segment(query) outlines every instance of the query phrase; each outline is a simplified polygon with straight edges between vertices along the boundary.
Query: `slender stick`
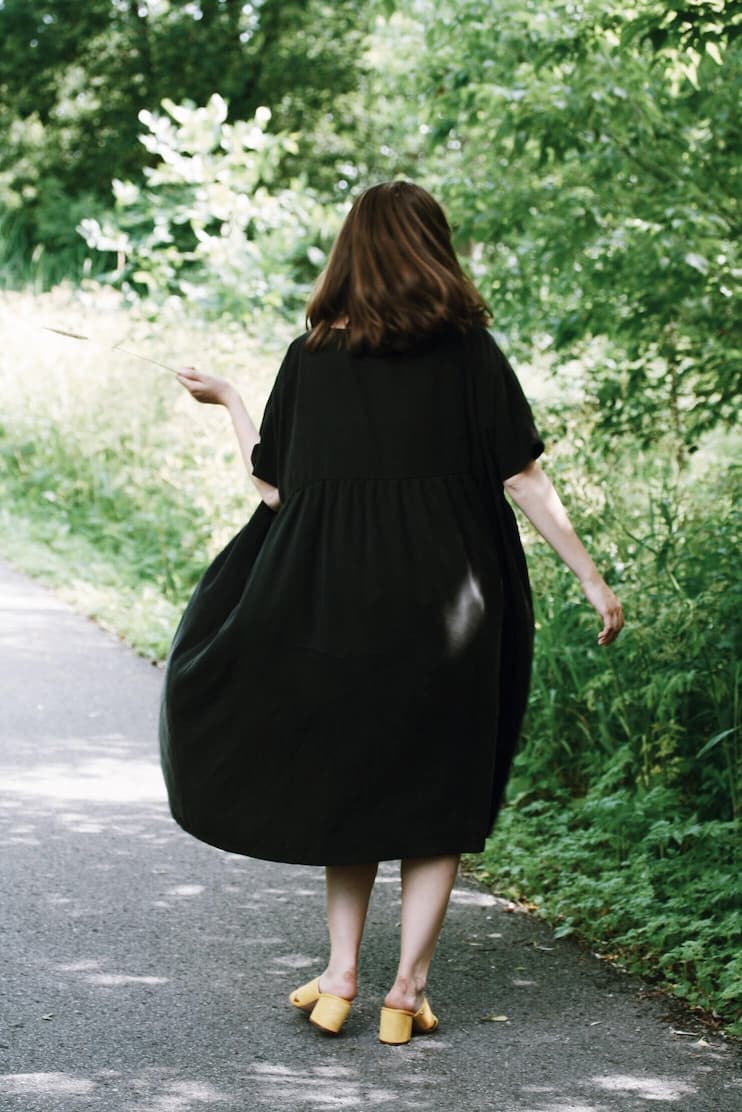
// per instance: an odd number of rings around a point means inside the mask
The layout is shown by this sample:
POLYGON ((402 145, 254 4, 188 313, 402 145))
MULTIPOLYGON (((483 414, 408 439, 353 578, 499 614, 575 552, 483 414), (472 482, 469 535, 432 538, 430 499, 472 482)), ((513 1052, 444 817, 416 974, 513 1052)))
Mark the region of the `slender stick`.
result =
POLYGON ((175 373, 177 373, 176 369, 169 366, 159 361, 124 348, 117 344, 112 346, 110 350, 118 350, 126 354, 128 354, 156 365, 175 373))
MULTIPOLYGON (((139 359, 161 367, 173 373, 178 373, 176 369, 150 357, 142 355, 131 350, 123 348, 119 343, 114 345, 102 345, 111 350, 118 350, 139 359)), ((40 326, 44 329, 72 339, 88 341, 90 338, 84 335, 48 326, 40 326)))
POLYGON ((71 338, 82 340, 88 340, 90 337, 48 326, 40 326, 45 329, 71 338))

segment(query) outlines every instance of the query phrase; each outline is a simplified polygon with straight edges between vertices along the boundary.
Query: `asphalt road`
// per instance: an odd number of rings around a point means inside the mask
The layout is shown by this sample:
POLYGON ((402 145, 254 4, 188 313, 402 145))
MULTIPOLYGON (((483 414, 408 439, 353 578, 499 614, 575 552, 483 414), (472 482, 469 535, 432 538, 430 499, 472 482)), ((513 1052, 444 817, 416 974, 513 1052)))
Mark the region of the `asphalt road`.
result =
POLYGON ((378 1043, 378 1008, 394 973, 399 917, 398 862, 383 862, 372 898, 362 956, 359 996, 339 1038, 318 1033, 286 1000, 289 990, 321 971, 327 955, 322 868, 277 864, 228 854, 198 842, 178 828, 169 815, 160 774, 156 726, 162 672, 33 581, 0 564, 0 962, 0 1108, 5 1112, 176 1112, 388 1109, 433 1112, 596 1112, 670 1109, 685 1112, 731 1112, 742 1107, 739 1045, 705 1032, 694 1019, 568 940, 555 940, 547 927, 463 877, 457 882, 431 971, 428 996, 441 1021, 438 1031, 398 1048, 378 1043))

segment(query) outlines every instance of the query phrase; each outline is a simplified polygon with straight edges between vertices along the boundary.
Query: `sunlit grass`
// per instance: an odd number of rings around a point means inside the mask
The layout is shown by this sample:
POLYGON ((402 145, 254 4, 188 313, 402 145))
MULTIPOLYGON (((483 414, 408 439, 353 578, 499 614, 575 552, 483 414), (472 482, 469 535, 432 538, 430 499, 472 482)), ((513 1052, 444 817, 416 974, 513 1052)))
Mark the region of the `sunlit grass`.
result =
POLYGON ((207 328, 176 314, 152 322, 123 308, 116 293, 92 288, 82 291, 63 286, 42 295, 1 292, 0 317, 4 343, 0 366, 0 556, 53 586, 76 607, 115 630, 145 654, 163 659, 183 601, 200 572, 252 514, 259 497, 245 470, 226 410, 196 403, 170 372, 110 348, 117 343, 175 367, 188 364, 228 378, 238 386, 257 428, 286 343, 295 332, 278 326, 267 341, 232 323, 207 328), (70 339, 45 330, 44 325, 85 334, 90 341, 70 339))

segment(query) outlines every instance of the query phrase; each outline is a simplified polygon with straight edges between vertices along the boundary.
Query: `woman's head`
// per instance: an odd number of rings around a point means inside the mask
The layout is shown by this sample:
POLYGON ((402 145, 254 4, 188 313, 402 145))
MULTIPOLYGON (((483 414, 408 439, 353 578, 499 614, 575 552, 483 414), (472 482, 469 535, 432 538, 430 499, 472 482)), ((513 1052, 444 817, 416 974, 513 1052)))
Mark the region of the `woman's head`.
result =
POLYGON ((356 352, 385 348, 403 350, 420 337, 447 325, 463 331, 474 323, 485 324, 490 320, 489 310, 470 279, 463 273, 451 242, 451 230, 442 208, 426 190, 409 181, 386 181, 366 189, 356 199, 341 228, 307 306, 307 324, 312 330, 305 344, 309 351, 323 346, 335 321, 347 317, 350 323, 344 334, 349 350, 356 352))

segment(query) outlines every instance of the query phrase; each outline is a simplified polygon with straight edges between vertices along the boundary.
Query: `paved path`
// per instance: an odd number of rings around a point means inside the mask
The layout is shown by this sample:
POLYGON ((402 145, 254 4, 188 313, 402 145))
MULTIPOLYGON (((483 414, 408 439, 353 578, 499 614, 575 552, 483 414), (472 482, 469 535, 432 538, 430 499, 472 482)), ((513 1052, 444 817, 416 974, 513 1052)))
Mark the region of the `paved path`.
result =
POLYGON ((339 1038, 318 1033, 285 999, 290 989, 319 971, 326 956, 322 868, 266 863, 218 851, 184 834, 169 816, 159 769, 156 724, 162 672, 42 587, 0 564, 0 962, 0 1108, 5 1112, 176 1112, 387 1109, 426 1112, 594 1112, 674 1109, 686 1112, 725 1112, 742 1107, 738 1047, 708 1033, 631 980, 463 877, 456 885, 431 973, 429 996, 442 1021, 437 1032, 402 1047, 386 1047, 377 1041, 378 1006, 394 970, 399 911, 398 862, 383 862, 371 903, 361 967, 361 993, 339 1038))

